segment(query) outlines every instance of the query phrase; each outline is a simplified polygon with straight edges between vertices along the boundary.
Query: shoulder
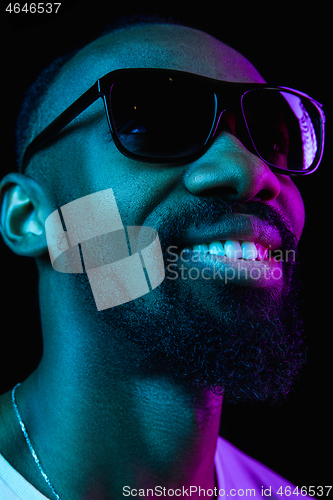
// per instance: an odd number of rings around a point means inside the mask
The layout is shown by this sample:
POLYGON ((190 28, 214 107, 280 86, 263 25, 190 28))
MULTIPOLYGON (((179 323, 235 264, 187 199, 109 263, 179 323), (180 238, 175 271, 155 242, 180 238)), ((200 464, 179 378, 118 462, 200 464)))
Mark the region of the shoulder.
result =
POLYGON ((25 451, 25 441, 16 417, 12 404, 11 391, 10 391, 0 396, 0 453, 4 458, 7 461, 15 468, 20 468, 21 463, 25 461, 26 454, 25 451))
POLYGON ((34 462, 31 456, 13 408, 12 401, 11 391, 0 396, 0 500, 46 500, 48 499, 39 492, 45 490, 45 483, 34 462))
MULTIPOLYGON (((297 494, 296 486, 263 464, 244 453, 229 442, 223 438, 219 436, 215 456, 215 465, 219 484, 222 483, 224 488, 228 494, 231 489, 244 490, 244 496, 247 489, 256 492, 250 496, 268 497, 282 500, 285 496, 298 498, 299 494, 297 494)), ((311 498, 306 496, 302 496, 303 500, 311 498)))
POLYGON ((8 392, 0 396, 0 453, 5 456, 11 453, 9 451, 15 449, 15 443, 17 435, 17 431, 14 420, 15 414, 14 415, 11 399, 11 392, 8 392))
POLYGON ((49 498, 43 495, 8 463, 0 453, 0 500, 49 500, 49 498))
POLYGON ((13 500, 19 500, 19 498, 9 485, 12 481, 12 476, 18 473, 11 467, 0 453, 0 499, 13 500))

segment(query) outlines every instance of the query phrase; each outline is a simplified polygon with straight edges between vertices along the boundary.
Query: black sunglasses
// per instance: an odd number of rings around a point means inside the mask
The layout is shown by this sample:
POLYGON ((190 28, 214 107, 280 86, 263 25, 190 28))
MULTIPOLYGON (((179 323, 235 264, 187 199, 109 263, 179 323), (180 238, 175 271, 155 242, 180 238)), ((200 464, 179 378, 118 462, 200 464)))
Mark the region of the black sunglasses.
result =
POLYGON ((183 164, 196 160, 206 152, 218 135, 224 132, 235 135, 247 149, 258 156, 275 171, 285 174, 304 175, 314 172, 319 165, 323 154, 325 117, 321 104, 302 92, 283 87, 274 87, 264 84, 233 83, 221 81, 181 71, 161 69, 138 68, 116 70, 107 74, 100 79, 39 134, 28 146, 23 157, 21 171, 24 171, 33 155, 70 122, 101 96, 103 100, 112 137, 118 150, 127 157, 148 163, 183 164))

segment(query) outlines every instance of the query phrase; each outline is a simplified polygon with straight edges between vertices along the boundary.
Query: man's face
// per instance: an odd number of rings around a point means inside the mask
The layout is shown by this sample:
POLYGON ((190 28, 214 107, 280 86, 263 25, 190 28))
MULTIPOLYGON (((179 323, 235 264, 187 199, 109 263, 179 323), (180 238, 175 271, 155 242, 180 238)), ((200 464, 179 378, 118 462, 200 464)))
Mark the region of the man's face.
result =
MULTIPOLYGON (((198 383, 206 387, 224 387, 227 395, 234 400, 250 398, 255 393, 259 399, 269 399, 279 392, 287 393, 291 380, 301 364, 302 352, 295 302, 295 262, 242 261, 243 270, 239 273, 234 265, 219 265, 220 273, 214 274, 216 261, 193 262, 193 245, 208 244, 217 240, 250 241, 260 243, 270 249, 295 249, 304 225, 304 211, 301 196, 290 177, 275 173, 230 133, 221 134, 207 152, 197 160, 184 166, 168 166, 143 163, 124 157, 113 144, 102 103, 100 99, 69 126, 52 147, 53 156, 49 188, 58 206, 95 192, 112 187, 124 226, 151 226, 158 232, 163 249, 166 267, 174 262, 166 271, 166 277, 161 286, 141 298, 113 309, 94 313, 102 335, 127 335, 144 356, 146 368, 164 370, 188 383, 198 383), (256 268, 262 275, 257 279, 256 268)), ((252 65, 236 52, 204 33, 178 26, 150 25, 120 31, 102 38, 87 47, 66 65, 54 87, 47 97, 55 116, 93 84, 98 78, 115 69, 126 67, 146 67, 175 69, 233 82, 265 82, 252 65)), ((88 282, 76 281, 77 293, 93 301, 88 282)))

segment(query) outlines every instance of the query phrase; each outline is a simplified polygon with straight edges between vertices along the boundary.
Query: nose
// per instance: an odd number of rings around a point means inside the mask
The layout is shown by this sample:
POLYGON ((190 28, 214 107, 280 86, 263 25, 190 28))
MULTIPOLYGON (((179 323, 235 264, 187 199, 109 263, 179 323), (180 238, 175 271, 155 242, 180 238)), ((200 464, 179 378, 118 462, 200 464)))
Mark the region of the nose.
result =
POLYGON ((280 181, 268 166, 259 157, 247 150, 239 140, 233 135, 225 132, 217 138, 209 150, 198 160, 192 164, 185 176, 185 186, 190 193, 197 196, 212 196, 222 198, 230 202, 263 201, 269 201, 277 197, 280 191, 280 181))

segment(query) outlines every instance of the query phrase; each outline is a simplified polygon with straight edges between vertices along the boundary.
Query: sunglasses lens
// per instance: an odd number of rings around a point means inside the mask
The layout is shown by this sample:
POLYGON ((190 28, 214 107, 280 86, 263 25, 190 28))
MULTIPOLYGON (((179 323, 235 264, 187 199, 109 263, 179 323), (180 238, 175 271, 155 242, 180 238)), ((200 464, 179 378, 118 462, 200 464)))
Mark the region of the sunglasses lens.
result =
POLYGON ((111 118, 114 130, 123 149, 133 155, 161 161, 171 159, 181 159, 196 153, 203 148, 210 134, 215 119, 216 109, 214 93, 206 87, 198 83, 183 77, 171 76, 165 75, 152 75, 133 77, 126 77, 123 81, 119 80, 114 83, 110 92, 110 100, 111 118))
POLYGON ((322 144, 322 128, 320 112, 314 103, 307 98, 284 90, 259 90, 255 89, 247 92, 242 99, 242 105, 244 116, 255 150, 262 159, 270 164, 283 169, 295 171, 305 171, 310 172, 316 168, 321 154, 322 144))

